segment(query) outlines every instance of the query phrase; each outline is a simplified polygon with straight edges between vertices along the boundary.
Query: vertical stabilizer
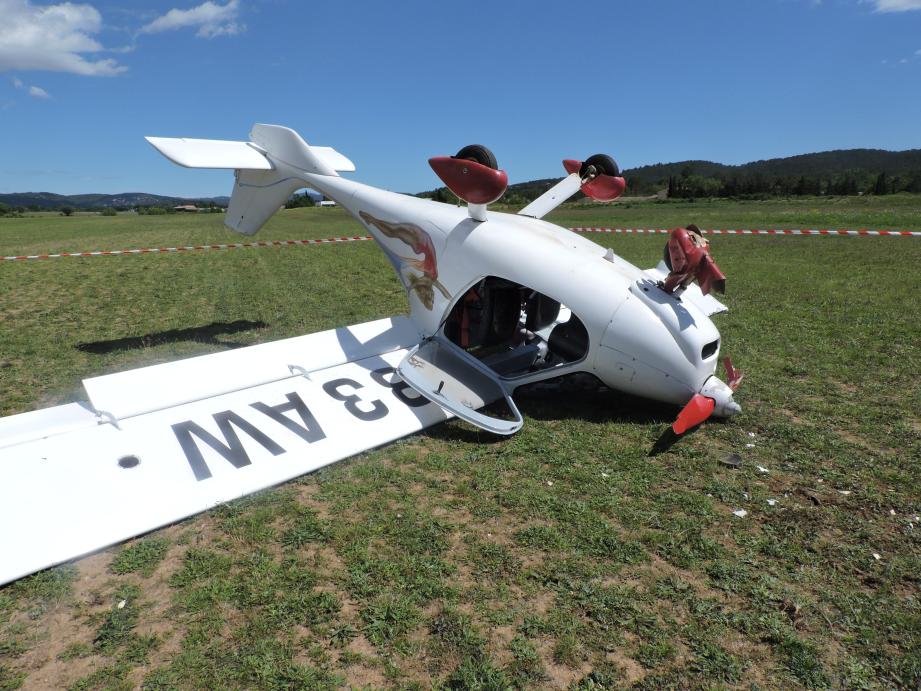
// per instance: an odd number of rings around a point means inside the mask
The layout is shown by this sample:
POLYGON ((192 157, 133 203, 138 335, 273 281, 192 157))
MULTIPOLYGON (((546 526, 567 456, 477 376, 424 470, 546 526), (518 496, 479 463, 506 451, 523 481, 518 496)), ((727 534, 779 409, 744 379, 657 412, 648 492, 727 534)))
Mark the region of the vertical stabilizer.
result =
POLYGON ((196 168, 229 168, 235 170, 235 182, 224 225, 237 232, 247 235, 255 234, 296 190, 304 187, 308 175, 338 176, 338 171, 355 171, 355 165, 342 154, 329 147, 309 146, 293 129, 275 125, 255 124, 250 134, 251 142, 245 142, 147 137, 148 142, 170 160, 182 166, 196 168))
POLYGON ((288 198, 298 189, 304 186, 304 182, 298 177, 284 177, 276 170, 269 171, 235 170, 236 179, 224 222, 228 228, 244 235, 253 235, 262 227, 275 212, 282 208, 288 198))

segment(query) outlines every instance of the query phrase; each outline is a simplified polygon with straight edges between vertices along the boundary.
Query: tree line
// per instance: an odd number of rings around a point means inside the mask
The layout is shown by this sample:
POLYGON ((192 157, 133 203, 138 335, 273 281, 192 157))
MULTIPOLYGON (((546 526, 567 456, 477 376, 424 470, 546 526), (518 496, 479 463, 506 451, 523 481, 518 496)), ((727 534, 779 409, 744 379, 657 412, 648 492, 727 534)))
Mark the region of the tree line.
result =
POLYGON ((921 170, 894 175, 883 172, 875 174, 864 171, 854 171, 831 175, 798 175, 774 176, 757 173, 745 176, 732 175, 700 176, 686 168, 680 175, 669 176, 660 184, 628 179, 628 194, 653 194, 664 185, 668 198, 734 197, 739 198, 766 196, 839 196, 868 194, 884 195, 902 192, 921 193, 921 170))
MULTIPOLYGON (((141 215, 155 215, 180 213, 172 207, 148 206, 90 206, 77 208, 73 206, 48 207, 37 205, 10 205, 0 201, 0 217, 19 217, 28 212, 51 212, 55 211, 64 216, 71 216, 77 211, 85 213, 97 213, 103 216, 115 216, 119 212, 133 211, 141 215)), ((199 213, 223 213, 225 208, 214 203, 210 202, 199 207, 199 213)))

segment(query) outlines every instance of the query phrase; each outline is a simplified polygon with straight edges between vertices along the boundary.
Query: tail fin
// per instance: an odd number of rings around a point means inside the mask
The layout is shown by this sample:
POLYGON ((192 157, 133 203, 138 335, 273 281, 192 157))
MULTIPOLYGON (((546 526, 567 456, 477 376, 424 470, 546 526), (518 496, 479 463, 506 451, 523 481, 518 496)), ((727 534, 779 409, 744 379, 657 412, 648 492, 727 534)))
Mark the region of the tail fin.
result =
POLYGON ((217 168, 234 169, 236 179, 224 224, 234 231, 251 236, 281 207, 294 191, 304 186, 306 181, 305 174, 338 176, 338 171, 355 171, 354 163, 330 147, 309 146, 294 130, 282 126, 256 124, 250 134, 250 142, 147 137, 147 141, 168 159, 181 166, 193 168, 217 168))
POLYGON ((276 170, 267 171, 255 170, 236 170, 235 175, 235 182, 225 217, 224 222, 228 228, 244 235, 252 235, 256 233, 296 190, 304 186, 304 182, 297 178, 284 177, 276 170))

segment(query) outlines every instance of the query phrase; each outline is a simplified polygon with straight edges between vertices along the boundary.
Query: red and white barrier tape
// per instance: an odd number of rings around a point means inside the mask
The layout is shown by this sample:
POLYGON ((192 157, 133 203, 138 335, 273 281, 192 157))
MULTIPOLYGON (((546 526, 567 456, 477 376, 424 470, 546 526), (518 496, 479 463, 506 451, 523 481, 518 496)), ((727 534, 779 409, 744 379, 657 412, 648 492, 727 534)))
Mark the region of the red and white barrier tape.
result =
MULTIPOLYGON (((891 230, 871 230, 867 229, 851 230, 821 229, 707 229, 700 231, 704 234, 721 235, 818 235, 841 236, 896 236, 921 237, 921 232, 917 231, 891 230)), ((647 234, 665 234, 670 233, 671 229, 646 229, 578 227, 569 229, 575 232, 586 233, 594 232, 599 233, 647 234)))
MULTIPOLYGON (((348 236, 310 240, 287 240, 170 247, 78 252, 68 252, 28 255, 0 256, 0 261, 27 260, 35 260, 68 257, 77 257, 188 252, 192 251, 276 247, 341 243, 372 240, 370 235, 363 236, 348 236)), ((804 235, 921 237, 921 231, 872 230, 796 229, 792 230, 782 229, 705 229, 701 233, 713 235, 804 235)), ((650 229, 587 227, 575 227, 568 230, 581 233, 650 234, 669 234, 671 229, 650 229)))
POLYGON ((336 243, 342 243, 371 240, 372 236, 352 236, 310 240, 262 241, 258 242, 234 243, 171 247, 116 250, 105 250, 82 252, 66 252, 50 254, 7 256, 0 256, 0 261, 45 259, 65 257, 79 257, 160 253, 174 253, 205 250, 217 250, 251 248, 278 247, 298 245, 312 245, 336 243))

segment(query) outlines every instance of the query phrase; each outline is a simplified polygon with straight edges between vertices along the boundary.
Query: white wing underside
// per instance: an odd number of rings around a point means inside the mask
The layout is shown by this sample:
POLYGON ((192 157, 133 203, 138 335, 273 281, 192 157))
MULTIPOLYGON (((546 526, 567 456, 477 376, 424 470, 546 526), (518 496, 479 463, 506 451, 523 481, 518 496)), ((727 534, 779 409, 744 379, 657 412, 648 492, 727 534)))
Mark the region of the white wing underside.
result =
POLYGON ((394 440, 449 418, 439 406, 424 401, 411 389, 393 388, 393 370, 418 341, 418 333, 408 318, 394 318, 86 380, 91 403, 75 403, 0 419, 0 584, 114 544, 394 440), (107 411, 102 418, 94 409, 107 411))

